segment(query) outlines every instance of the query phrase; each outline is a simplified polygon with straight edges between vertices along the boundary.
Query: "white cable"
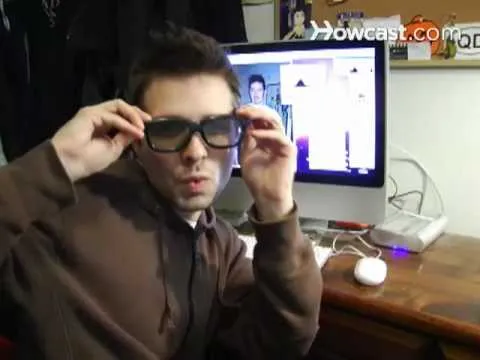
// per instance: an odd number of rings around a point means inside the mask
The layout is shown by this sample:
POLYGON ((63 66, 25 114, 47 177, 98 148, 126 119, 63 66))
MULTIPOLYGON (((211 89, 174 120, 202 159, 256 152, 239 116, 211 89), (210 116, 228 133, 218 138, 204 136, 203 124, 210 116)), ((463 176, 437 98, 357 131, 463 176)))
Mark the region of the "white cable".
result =
POLYGON ((427 216, 420 214, 407 210, 403 209, 395 208, 396 209, 396 213, 403 213, 410 216, 420 219, 426 220, 430 220, 433 219, 429 216, 427 216))
POLYGON ((355 238, 359 240, 363 243, 363 245, 372 250, 374 250, 377 252, 377 256, 375 257, 380 258, 382 254, 381 248, 375 247, 371 245, 365 240, 364 240, 362 236, 357 235, 355 238))
MULTIPOLYGON (((432 185, 440 203, 441 209, 442 214, 444 214, 445 210, 442 196, 433 178, 430 174, 426 167, 412 154, 404 148, 398 145, 394 144, 389 145, 408 156, 408 158, 394 157, 393 156, 392 160, 398 160, 411 161, 417 165, 423 172, 425 176, 429 179, 432 185)), ((424 192, 424 196, 426 195, 424 192)))
POLYGON ((407 162, 410 164, 412 164, 422 172, 422 184, 421 197, 418 206, 418 213, 421 213, 423 209, 424 201, 427 191, 427 185, 430 178, 429 176, 422 167, 415 159, 408 157, 391 157, 392 162, 393 161, 402 161, 407 162))
MULTIPOLYGON (((333 241, 332 246, 332 256, 336 256, 345 254, 349 254, 358 256, 363 257, 369 257, 366 254, 354 246, 350 244, 345 245, 339 249, 336 248, 336 243, 339 238, 344 234, 349 234, 348 232, 344 232, 336 235, 333 241)), ((358 240, 366 247, 377 252, 377 258, 380 258, 383 252, 378 248, 371 245, 366 242, 361 235, 355 234, 354 239, 358 240)))
MULTIPOLYGON (((405 154, 409 158, 395 157, 391 157, 391 160, 410 161, 414 163, 422 170, 424 174, 430 181, 432 185, 440 203, 441 215, 445 215, 445 208, 442 196, 433 178, 430 174, 426 167, 412 154, 408 151, 402 147, 394 144, 390 144, 390 146, 405 154)), ((424 187, 423 192, 424 192, 423 196, 426 197, 425 190, 426 190, 424 187)))

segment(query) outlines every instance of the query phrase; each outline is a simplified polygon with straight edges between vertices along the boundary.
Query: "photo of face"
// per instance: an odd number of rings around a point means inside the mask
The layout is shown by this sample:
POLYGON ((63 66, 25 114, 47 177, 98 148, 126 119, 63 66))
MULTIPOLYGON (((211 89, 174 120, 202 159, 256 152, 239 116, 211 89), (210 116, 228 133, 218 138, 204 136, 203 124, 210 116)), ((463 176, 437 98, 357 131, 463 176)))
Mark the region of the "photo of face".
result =
POLYGON ((314 31, 311 23, 312 15, 311 17, 312 9, 312 0, 280 0, 280 16, 279 20, 280 26, 280 39, 284 40, 303 39, 308 39, 313 35, 314 31))
POLYGON ((250 85, 250 96, 253 104, 263 104, 264 94, 264 90, 263 85, 259 82, 255 82, 250 85))
POLYGON ((294 13, 294 26, 305 25, 305 14, 303 10, 299 10, 294 13))
POLYGON ((285 90, 281 83, 281 69, 283 66, 281 60, 277 62, 268 63, 264 62, 248 64, 234 64, 234 70, 238 77, 240 85, 240 101, 241 105, 250 105, 264 107, 274 110, 280 117, 287 136, 292 139, 292 120, 291 103, 289 103, 287 98, 283 98, 285 90))
POLYGON ((265 95, 266 85, 265 80, 263 76, 258 74, 253 74, 255 75, 250 76, 249 83, 249 95, 251 103, 258 105, 265 105, 265 95))

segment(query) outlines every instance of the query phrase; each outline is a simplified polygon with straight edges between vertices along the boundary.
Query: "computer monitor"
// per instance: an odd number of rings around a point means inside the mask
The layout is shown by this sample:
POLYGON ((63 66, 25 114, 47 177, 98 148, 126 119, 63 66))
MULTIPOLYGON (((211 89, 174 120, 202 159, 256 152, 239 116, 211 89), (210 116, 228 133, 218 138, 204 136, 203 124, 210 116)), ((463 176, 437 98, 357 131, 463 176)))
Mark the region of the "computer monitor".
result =
MULTIPOLYGON (((298 150, 294 189, 294 196, 301 218, 316 220, 330 220, 377 224, 383 222, 386 210, 387 108, 388 48, 383 41, 306 41, 300 41, 225 45, 225 51, 240 81, 242 104, 254 103, 269 106, 280 114, 286 133, 296 145, 298 150)), ((254 202, 241 178, 241 168, 236 164, 230 181, 214 205, 220 211, 244 211, 254 202)))

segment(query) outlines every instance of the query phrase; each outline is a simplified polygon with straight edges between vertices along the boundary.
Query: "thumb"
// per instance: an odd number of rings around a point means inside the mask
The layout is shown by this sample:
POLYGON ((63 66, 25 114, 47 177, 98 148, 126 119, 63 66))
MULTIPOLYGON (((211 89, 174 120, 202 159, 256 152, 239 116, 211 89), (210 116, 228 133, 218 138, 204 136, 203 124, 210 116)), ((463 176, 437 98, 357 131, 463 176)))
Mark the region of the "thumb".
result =
POLYGON ((256 140, 247 132, 245 135, 244 139, 240 148, 240 162, 242 165, 242 163, 247 155, 255 148, 256 144, 256 140))
POLYGON ((123 152, 133 141, 134 140, 132 136, 125 133, 120 132, 113 137, 110 142, 112 154, 114 158, 118 158, 123 152))

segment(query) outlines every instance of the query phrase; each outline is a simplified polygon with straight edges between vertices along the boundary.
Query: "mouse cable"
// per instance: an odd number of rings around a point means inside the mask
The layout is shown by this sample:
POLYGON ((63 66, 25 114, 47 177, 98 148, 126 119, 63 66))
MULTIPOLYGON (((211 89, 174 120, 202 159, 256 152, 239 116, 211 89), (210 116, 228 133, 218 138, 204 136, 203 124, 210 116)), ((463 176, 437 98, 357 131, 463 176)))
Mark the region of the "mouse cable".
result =
MULTIPOLYGON (((349 244, 343 246, 339 249, 337 249, 337 242, 342 235, 349 234, 347 233, 340 233, 335 236, 332 245, 332 256, 345 255, 347 254, 360 256, 361 257, 368 257, 368 255, 363 252, 353 245, 349 244)), ((382 252, 380 248, 370 245, 362 236, 357 234, 353 234, 355 240, 359 240, 363 245, 369 249, 377 252, 376 258, 381 258, 382 252)))

